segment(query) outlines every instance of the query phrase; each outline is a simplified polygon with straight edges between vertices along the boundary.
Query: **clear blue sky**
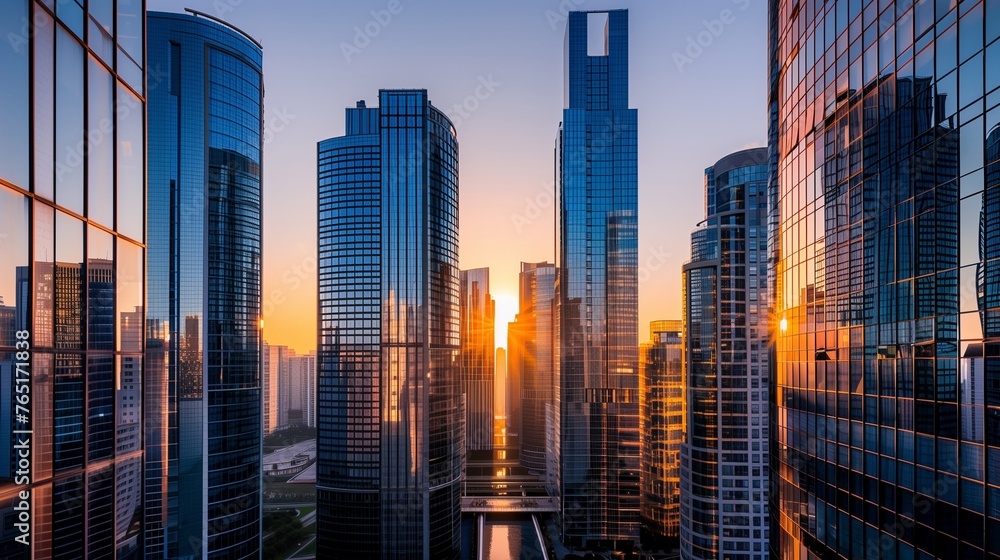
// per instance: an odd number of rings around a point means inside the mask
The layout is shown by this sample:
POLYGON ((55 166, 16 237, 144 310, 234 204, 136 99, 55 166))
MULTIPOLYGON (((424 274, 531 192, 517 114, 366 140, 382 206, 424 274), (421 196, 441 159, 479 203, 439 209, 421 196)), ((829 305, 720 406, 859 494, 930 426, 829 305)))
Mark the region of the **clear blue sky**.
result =
POLYGON ((650 320, 680 318, 680 268, 689 257, 689 232, 703 216, 703 169, 732 151, 766 144, 766 2, 762 0, 663 0, 659 1, 535 0, 351 0, 147 0, 147 9, 179 12, 187 7, 218 16, 250 33, 264 45, 266 139, 264 155, 265 223, 265 339, 304 351, 315 348, 315 142, 344 133, 344 109, 362 98, 376 105, 378 88, 426 88, 433 103, 459 121, 461 209, 461 267, 491 267, 491 289, 498 303, 498 346, 506 346, 499 334, 515 310, 519 261, 553 260, 553 211, 551 195, 554 139, 563 106, 564 10, 630 9, 630 104, 639 110, 640 340, 646 340, 650 320), (453 107, 465 103, 464 115, 453 107))

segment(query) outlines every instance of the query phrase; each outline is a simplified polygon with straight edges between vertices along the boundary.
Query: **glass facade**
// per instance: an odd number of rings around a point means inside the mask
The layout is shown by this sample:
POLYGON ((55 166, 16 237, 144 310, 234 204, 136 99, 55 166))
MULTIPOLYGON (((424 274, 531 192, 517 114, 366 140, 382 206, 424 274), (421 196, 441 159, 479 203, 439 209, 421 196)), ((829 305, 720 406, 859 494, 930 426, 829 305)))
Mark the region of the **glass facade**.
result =
POLYGON ((146 556, 177 558, 259 558, 261 550, 261 451, 262 413, 260 357, 261 276, 262 48, 241 32, 207 17, 149 12, 148 60, 158 79, 149 81, 149 235, 147 363, 159 375, 146 385, 146 401, 161 413, 146 420, 146 556))
POLYGON ((317 523, 318 556, 393 559, 457 559, 461 551, 461 495, 464 418, 459 358, 458 181, 458 145, 454 125, 428 101, 426 90, 381 90, 379 108, 367 108, 363 102, 346 111, 346 135, 318 143, 319 279, 317 523))
POLYGON ((683 293, 686 413, 684 442, 681 447, 681 558, 691 559, 761 560, 766 556, 769 533, 768 498, 768 400, 767 239, 767 148, 757 148, 730 154, 705 171, 706 218, 692 234, 692 259, 683 268, 683 293))
POLYGON ((558 472, 547 473, 552 453, 558 454, 558 450, 549 448, 547 442, 557 436, 558 428, 553 421, 558 422, 558 413, 555 409, 558 388, 553 361, 553 312, 555 281, 555 266, 551 263, 522 263, 519 278, 519 310, 515 321, 508 325, 508 373, 519 380, 517 431, 520 447, 520 461, 530 474, 542 475, 553 493, 558 492, 558 472))
POLYGON ((639 539, 639 493, 637 191, 637 111, 628 107, 628 11, 615 10, 602 12, 570 12, 566 40, 566 100, 556 144, 556 332, 561 396, 561 481, 563 538, 569 545, 629 547, 639 539), (604 26, 603 41, 589 45, 590 28, 597 32, 604 26))
POLYGON ((7 559, 50 558, 140 558, 142 542, 142 405, 145 236, 143 17, 142 0, 111 2, 52 2, 11 0, 0 3, 0 131, 0 355, 0 442, 4 453, 0 466, 0 557, 7 559))
POLYGON ((493 450, 495 342, 495 304, 489 292, 489 268, 481 268, 460 271, 460 362, 466 421, 465 426, 465 444, 468 452, 493 450))
POLYGON ((770 235, 775 333, 772 405, 772 558, 999 558, 1000 554, 1000 350, 995 326, 998 310, 997 219, 997 126, 1000 120, 1000 3, 996 0, 771 1, 769 17, 771 146, 770 235))
POLYGON ((641 514, 643 525, 654 542, 675 543, 679 536, 680 514, 680 451, 684 429, 684 395, 682 377, 683 354, 682 349, 682 320, 660 320, 650 323, 650 342, 641 344, 639 358, 640 382, 640 415, 642 462, 641 483, 642 489, 641 514))

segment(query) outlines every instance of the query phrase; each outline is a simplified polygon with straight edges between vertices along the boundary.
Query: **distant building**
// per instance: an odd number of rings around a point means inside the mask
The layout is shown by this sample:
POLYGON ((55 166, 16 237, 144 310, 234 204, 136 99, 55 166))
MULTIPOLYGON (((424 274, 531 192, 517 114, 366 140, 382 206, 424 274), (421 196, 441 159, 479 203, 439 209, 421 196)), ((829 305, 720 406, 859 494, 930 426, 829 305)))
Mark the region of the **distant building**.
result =
POLYGON ((312 427, 316 427, 316 354, 295 355, 294 351, 289 351, 287 362, 287 407, 286 411, 287 425, 294 425, 312 427))
POLYGON ((640 344, 639 368, 640 372, 640 424, 642 452, 642 468, 641 481, 642 493, 641 510, 643 525, 655 540, 667 539, 676 540, 679 536, 680 512, 680 450, 683 439, 684 423, 682 320, 661 320, 650 323, 650 342, 640 344))
POLYGON ((480 268, 460 271, 460 359, 466 416, 465 439, 468 452, 493 450, 493 414, 495 361, 495 303, 489 292, 489 268, 480 268))
POLYGON ((421 558, 425 560, 457 560, 461 553, 461 486, 464 469, 462 389, 459 359, 458 178, 458 144, 453 123, 430 103, 426 90, 380 90, 378 108, 367 108, 364 102, 346 111, 346 135, 318 143, 319 281, 317 522, 318 558, 421 558))
POLYGON ((519 417, 514 420, 519 436, 521 464, 532 474, 546 476, 549 460, 548 454, 557 451, 548 447, 547 442, 553 438, 552 433, 557 431, 558 413, 553 416, 557 402, 555 398, 558 380, 554 363, 553 313, 555 281, 555 265, 547 263, 522 263, 519 278, 519 311, 514 322, 510 323, 508 330, 508 346, 510 354, 508 369, 512 378, 517 379, 519 387, 518 404, 515 408, 519 417))
POLYGON ((269 345, 266 341, 263 345, 262 356, 263 425, 263 434, 267 435, 273 432, 281 425, 280 402, 280 385, 281 373, 283 369, 282 364, 286 364, 288 348, 284 346, 269 345))

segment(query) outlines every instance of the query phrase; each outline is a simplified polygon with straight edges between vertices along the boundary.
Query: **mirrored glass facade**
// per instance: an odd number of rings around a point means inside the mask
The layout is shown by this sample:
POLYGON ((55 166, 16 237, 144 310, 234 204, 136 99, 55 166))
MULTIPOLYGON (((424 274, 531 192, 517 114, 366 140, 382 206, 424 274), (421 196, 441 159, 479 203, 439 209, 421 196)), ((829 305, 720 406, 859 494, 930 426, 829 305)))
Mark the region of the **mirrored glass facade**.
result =
POLYGON ((767 249, 767 149, 757 148, 730 154, 705 171, 706 218, 692 234, 691 261, 683 267, 686 430, 681 450, 681 501, 680 518, 681 558, 691 559, 762 560, 767 555, 768 523, 768 438, 767 405, 768 392, 767 249))
POLYGON ((642 487, 641 514, 643 525, 653 542, 676 546, 680 523, 680 452, 684 427, 684 394, 682 378, 683 355, 682 350, 682 320, 660 320, 650 323, 650 341, 640 345, 639 363, 640 377, 640 414, 642 461, 641 483, 642 487))
POLYGON ((223 558, 259 558, 261 547, 261 313, 261 138, 262 102, 261 47, 243 33, 206 17, 152 12, 149 16, 148 62, 157 74, 149 83, 149 251, 147 363, 157 375, 146 384, 146 402, 160 414, 146 418, 146 498, 147 556, 198 559, 223 558))
POLYGON ((489 451, 493 449, 495 343, 495 304, 489 292, 489 268, 480 268, 460 271, 460 343, 461 347, 460 362, 466 417, 465 434, 466 450, 470 452, 479 451, 489 451))
POLYGON ((52 2, 11 0, 0 3, 0 131, 0 333, 0 557, 7 559, 141 558, 142 554, 142 409, 145 236, 144 133, 143 2, 121 0, 117 3, 52 2))
POLYGON ((1000 4, 997 0, 804 1, 771 0, 769 16, 771 146, 770 229, 773 270, 774 379, 772 426, 772 556, 783 558, 1000 558, 1000 344, 996 330, 998 269, 997 126, 1000 120, 1000 4))
POLYGON ((426 90, 381 90, 378 108, 367 108, 363 102, 346 111, 346 135, 318 143, 319 279, 317 523, 318 557, 397 559, 457 559, 461 551, 461 489, 464 455, 464 418, 459 350, 458 187, 458 142, 453 124, 429 102, 426 90))
POLYGON ((604 12, 570 12, 566 40, 566 100, 556 145, 556 307, 557 362, 560 368, 562 537, 568 544, 627 548, 639 539, 639 492, 637 198, 637 110, 628 108, 628 11, 616 10, 604 12), (603 40, 589 45, 589 35, 601 36, 599 28, 604 27, 603 40))

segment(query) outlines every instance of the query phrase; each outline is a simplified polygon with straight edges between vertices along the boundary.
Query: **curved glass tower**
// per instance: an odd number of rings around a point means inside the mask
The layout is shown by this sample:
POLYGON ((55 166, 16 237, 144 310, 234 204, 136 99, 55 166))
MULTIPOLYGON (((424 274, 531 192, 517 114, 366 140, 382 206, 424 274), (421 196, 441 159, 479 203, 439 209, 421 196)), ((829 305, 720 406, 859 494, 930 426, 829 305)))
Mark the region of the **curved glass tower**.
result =
POLYGON ((56 2, 9 0, 0 3, 0 137, 0 558, 11 560, 101 558, 134 559, 142 557, 143 384, 145 237, 145 136, 144 1, 138 0, 111 2, 56 2))
POLYGON ((346 112, 346 135, 318 143, 319 277, 317 529, 319 557, 457 560, 461 551, 461 488, 464 454, 464 418, 459 352, 458 187, 458 145, 454 127, 447 117, 429 103, 426 90, 381 90, 378 108, 366 108, 364 101, 346 112))
POLYGON ((686 431, 681 449, 681 498, 680 521, 681 558, 690 559, 762 560, 767 553, 768 526, 767 501, 768 460, 767 441, 768 354, 766 216, 767 148, 756 148, 727 155, 705 171, 706 218, 692 236, 692 260, 683 266, 683 298, 686 412, 686 431))
POLYGON ((149 84, 149 175, 148 344, 146 357, 151 373, 146 384, 147 420, 146 501, 147 557, 192 558, 259 558, 261 547, 261 391, 260 352, 261 272, 262 52, 259 44, 243 33, 209 17, 149 12, 148 62, 159 71, 158 80, 149 84))
POLYGON ((775 346, 772 428, 772 558, 998 558, 1000 554, 1000 271, 997 125, 1000 111, 1000 1, 871 1, 799 2, 771 0, 769 19, 772 172, 770 191, 775 346))

